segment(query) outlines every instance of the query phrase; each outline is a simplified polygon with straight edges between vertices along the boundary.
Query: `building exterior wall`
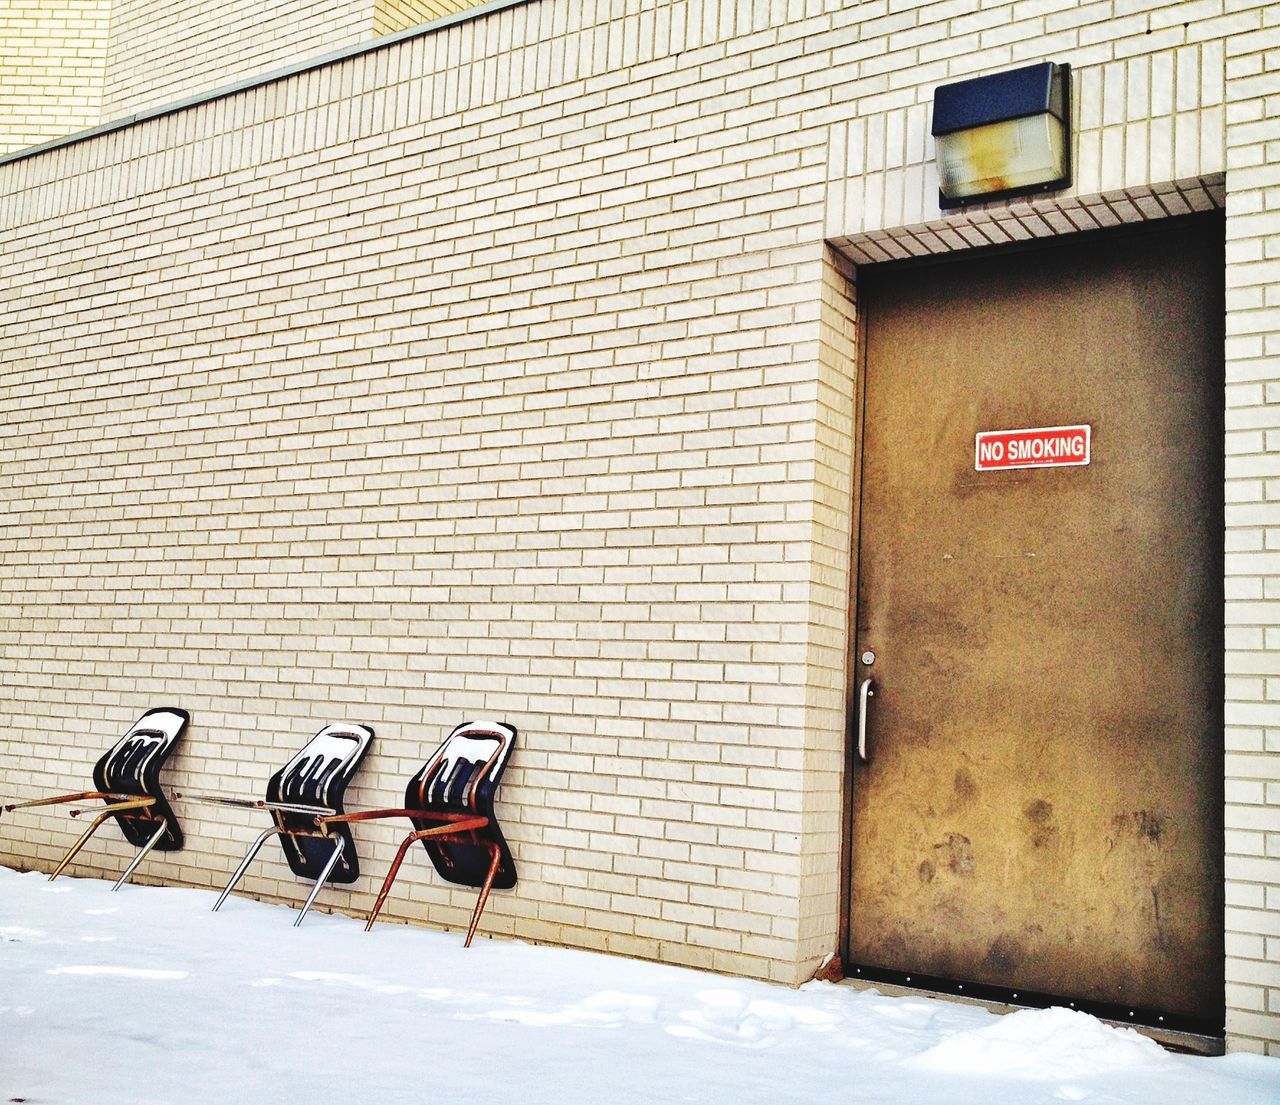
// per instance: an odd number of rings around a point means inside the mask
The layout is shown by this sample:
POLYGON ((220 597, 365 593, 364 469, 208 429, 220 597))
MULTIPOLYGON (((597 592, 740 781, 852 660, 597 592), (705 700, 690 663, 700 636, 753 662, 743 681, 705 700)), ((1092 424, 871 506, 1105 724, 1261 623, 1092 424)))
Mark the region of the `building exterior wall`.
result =
MULTIPOLYGON (((1280 16, 1265 4, 1021 1, 984 8, 942 0, 907 3, 536 0, 0 167, 0 256, 13 279, 0 288, 0 562, 4 788, 22 797, 64 787, 144 708, 173 700, 193 711, 193 730, 169 773, 178 789, 248 793, 330 716, 370 722, 379 735, 349 802, 386 805, 448 726, 469 715, 499 715, 522 729, 501 802, 522 881, 489 907, 490 930, 799 982, 838 939, 858 263, 1224 205, 1227 211, 1227 1005, 1231 1047, 1280 1050, 1280 734, 1272 511, 1280 427, 1280 172, 1275 154, 1280 16), (940 215, 932 175, 927 107, 936 84, 1045 58, 1073 65, 1079 135, 1076 185, 1063 196, 940 215)), ((191 806, 187 851, 148 861, 149 878, 210 886, 222 882, 256 826, 191 806)), ((457 925, 471 904, 420 870, 402 876, 388 913, 457 925)), ((72 830, 35 811, 0 823, 0 844, 11 861, 50 865, 72 830)), ((388 861, 394 829, 361 828, 362 882, 324 895, 338 909, 365 906, 388 861)), ((267 860, 245 880, 252 893, 294 900, 299 889, 281 862, 267 860)), ((122 862, 124 845, 105 841, 83 869, 105 871, 122 862)))
POLYGON ((0 14, 0 156, 98 123, 107 46, 111 0, 7 0, 0 14))
MULTIPOLYGON (((15 281, 5 315, 5 416, 24 424, 4 554, 13 571, 8 725, 55 710, 90 721, 19 780, 31 790, 56 783, 72 750, 85 759, 139 698, 182 698, 196 719, 189 759, 175 762, 178 789, 239 789, 332 713, 355 714, 380 734, 352 803, 393 800, 412 766, 460 716, 495 713, 519 724, 523 743, 507 779, 505 807, 521 865, 521 891, 489 906, 499 931, 796 980, 804 968, 798 946, 802 846, 815 831, 833 853, 833 827, 805 821, 813 442, 824 130, 774 133, 775 104, 752 108, 752 90, 727 91, 731 63, 709 29, 680 37, 706 61, 683 71, 627 16, 581 31, 569 50, 548 5, 504 12, 520 52, 502 55, 480 21, 8 166, 4 188, 15 281), (733 107, 762 120, 757 140, 724 128, 733 107), (618 66, 633 35, 632 68, 618 66)), ((157 877, 216 883, 252 828, 192 810, 192 847, 152 869, 157 877)), ((463 916, 469 898, 423 878, 389 909, 446 920, 463 916)), ((43 863, 61 843, 60 826, 29 818, 19 851, 43 863)), ((278 866, 261 869, 252 890, 290 897, 294 881, 278 866)), ((386 861, 391 829, 362 836, 372 878, 386 861)), ((358 907, 370 893, 364 884, 333 900, 358 907)))

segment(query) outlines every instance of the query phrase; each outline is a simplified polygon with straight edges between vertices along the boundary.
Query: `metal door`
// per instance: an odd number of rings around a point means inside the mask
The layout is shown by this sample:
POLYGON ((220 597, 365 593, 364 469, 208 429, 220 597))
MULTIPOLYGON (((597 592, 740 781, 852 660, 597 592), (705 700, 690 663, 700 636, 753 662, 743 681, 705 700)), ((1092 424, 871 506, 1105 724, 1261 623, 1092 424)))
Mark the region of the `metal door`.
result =
POLYGON ((1223 252, 1220 219, 1167 220, 1151 232, 1084 235, 1039 248, 859 275, 859 304, 864 313, 865 378, 854 686, 874 678, 867 730, 869 759, 854 766, 848 958, 866 974, 982 986, 1134 1010, 1137 1019, 1221 1032, 1223 1002, 1222 885, 1222 566, 1223 252), (982 430, 1089 425, 1092 455, 1086 466, 976 472, 974 436, 982 430))

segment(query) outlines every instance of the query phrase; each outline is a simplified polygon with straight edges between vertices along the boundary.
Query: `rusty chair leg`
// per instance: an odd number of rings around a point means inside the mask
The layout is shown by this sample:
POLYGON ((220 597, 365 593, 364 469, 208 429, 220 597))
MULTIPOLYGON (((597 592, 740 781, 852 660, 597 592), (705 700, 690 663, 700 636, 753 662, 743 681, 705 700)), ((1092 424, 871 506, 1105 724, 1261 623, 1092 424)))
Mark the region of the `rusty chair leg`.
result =
POLYGON ((474 935, 501 862, 501 852, 496 843, 490 842, 487 845, 491 855, 491 862, 484 882, 468 929, 464 947, 470 947, 474 935))
MULTIPOLYGON (((145 808, 155 803, 153 798, 145 798, 116 803, 103 809, 83 833, 59 863, 49 878, 50 883, 61 874, 100 826, 108 819, 125 810, 145 808)), ((82 811, 72 810, 72 817, 77 816, 82 811)), ((33 805, 42 803, 30 803, 33 805)))
POLYGON ((125 798, 129 796, 118 795, 95 791, 96 792, 81 792, 8 804, 0 807, 0 811, 9 812, 18 809, 32 808, 83 800, 98 799, 125 798))
MULTIPOLYGON (((400 846, 376 899, 373 907, 366 921, 365 932, 370 931, 388 895, 409 848, 414 843, 421 838, 422 834, 415 832, 407 836, 400 846)), ((424 833, 430 833, 432 830, 425 830, 424 833)))
MULTIPOLYGON (((371 929, 385 901, 411 844, 429 837, 453 836, 462 831, 468 831, 483 827, 488 823, 487 818, 458 818, 452 822, 438 825, 411 833, 402 842, 366 922, 365 932, 371 929)), ((342 820, 354 820, 361 815, 355 815, 342 820)))
POLYGON ((100 826, 113 815, 109 812, 104 812, 97 817, 86 829, 63 858, 49 877, 50 882, 57 878, 61 874, 100 826))

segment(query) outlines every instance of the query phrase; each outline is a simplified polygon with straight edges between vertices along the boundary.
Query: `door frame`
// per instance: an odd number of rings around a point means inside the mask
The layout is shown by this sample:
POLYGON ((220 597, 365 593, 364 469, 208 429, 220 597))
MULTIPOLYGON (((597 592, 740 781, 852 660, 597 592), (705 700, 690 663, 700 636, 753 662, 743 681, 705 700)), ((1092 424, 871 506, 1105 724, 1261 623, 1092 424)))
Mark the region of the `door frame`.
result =
MULTIPOLYGON (((853 831, 858 709, 858 679, 857 634, 861 550, 863 546, 862 517, 863 450, 865 433, 867 362, 866 313, 858 303, 855 329, 853 415, 850 492, 850 567, 846 625, 845 690, 845 754, 842 784, 837 952, 846 978, 1013 1008, 1041 1008, 1065 1003, 1059 995, 955 980, 925 974, 869 967, 850 961, 852 898, 853 831)), ((867 263, 854 261, 852 281, 856 296, 860 275, 870 270, 880 273, 953 264, 995 255, 1004 256, 1048 249, 1093 238, 1110 242, 1118 236, 1137 237, 1155 234, 1172 218, 1217 223, 1225 246, 1225 210, 1214 210, 1152 219, 1095 230, 1063 231, 1024 241, 949 249, 943 252, 867 263)), ((1164 1034, 1199 1052, 1221 1054, 1227 1026, 1190 1017, 1153 1013, 1110 1003, 1066 1000, 1067 1006, 1112 1022, 1126 1024, 1158 1036, 1164 1034)), ((1215 428, 1221 452, 1225 453, 1225 420, 1215 428)), ((1218 781, 1225 786, 1225 735, 1223 731, 1223 762, 1218 781)), ((831 248, 848 258, 848 251, 832 243, 831 248)), ((1225 656, 1219 678, 1225 683, 1225 656)), ((1225 915, 1219 920, 1225 940, 1225 915)))

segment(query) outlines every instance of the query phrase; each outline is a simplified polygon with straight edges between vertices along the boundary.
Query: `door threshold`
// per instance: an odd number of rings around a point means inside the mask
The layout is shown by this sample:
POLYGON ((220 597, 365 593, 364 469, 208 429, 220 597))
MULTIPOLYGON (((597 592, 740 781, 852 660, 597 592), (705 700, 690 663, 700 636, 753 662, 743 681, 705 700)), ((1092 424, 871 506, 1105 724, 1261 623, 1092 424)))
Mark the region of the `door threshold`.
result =
MULTIPOLYGON (((908 997, 941 1001, 977 1007, 998 1015, 1042 1007, 995 1001, 953 993, 946 993, 887 982, 847 977, 838 983, 860 991, 873 990, 890 997, 908 997)), ((1222 1056, 1225 1052, 1225 1041, 1220 1038, 1193 1033, 1129 1023, 1116 1019, 1097 1017, 1104 1023, 1114 1027, 1131 1029, 1159 1044, 1168 1051, 1199 1056, 1222 1056)))

